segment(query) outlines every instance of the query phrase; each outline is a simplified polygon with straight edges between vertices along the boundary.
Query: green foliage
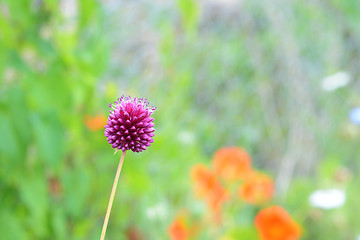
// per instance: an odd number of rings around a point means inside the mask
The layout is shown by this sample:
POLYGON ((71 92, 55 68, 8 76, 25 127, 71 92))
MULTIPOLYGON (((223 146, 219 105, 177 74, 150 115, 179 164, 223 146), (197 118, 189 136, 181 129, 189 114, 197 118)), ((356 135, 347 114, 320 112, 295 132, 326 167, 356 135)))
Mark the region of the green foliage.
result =
POLYGON ((193 0, 178 0, 177 2, 181 13, 184 30, 189 34, 193 34, 192 35, 196 33, 200 15, 200 11, 199 4, 197 1, 193 0))
MULTIPOLYGON (((94 1, 79 1, 79 23, 66 18, 66 14, 57 2, 49 1, 3 1, 0 3, 2 12, 0 22, 1 53, 0 67, 1 71, 0 122, 0 157, 1 161, 0 182, 1 195, 0 199, 1 215, 2 239, 69 239, 69 235, 76 239, 88 239, 92 237, 91 228, 100 217, 98 213, 91 211, 94 202, 90 200, 90 194, 97 191, 89 187, 97 180, 89 176, 92 166, 89 158, 94 154, 83 151, 94 143, 86 144, 86 135, 90 133, 83 125, 83 115, 104 111, 97 108, 101 105, 92 100, 97 95, 95 82, 106 66, 106 54, 107 50, 106 39, 97 37, 101 34, 99 26, 100 14, 99 4, 94 1)), ((95 146, 98 150, 105 145, 95 146)))
MULTIPOLYGON (((243 146, 255 157, 254 165, 281 177, 284 161, 295 161, 288 182, 295 176, 288 190, 279 194, 276 201, 294 214, 293 218, 303 226, 305 239, 352 239, 359 235, 358 178, 359 164, 357 160, 360 129, 348 120, 348 110, 359 105, 358 67, 360 34, 358 26, 360 9, 359 1, 276 1, 268 2, 246 0, 232 5, 231 1, 211 1, 179 0, 169 5, 144 1, 133 3, 122 1, 120 8, 107 3, 113 1, 80 0, 76 1, 66 0, 0 0, 0 227, 1 239, 99 239, 100 232, 119 155, 114 156, 101 130, 90 132, 85 123, 86 117, 107 113, 107 105, 122 93, 147 97, 152 104, 158 107, 155 113, 156 134, 155 141, 149 150, 140 155, 128 153, 120 180, 106 239, 128 239, 129 232, 134 231, 150 239, 167 238, 167 228, 179 209, 189 209, 197 213, 204 210, 191 199, 189 170, 194 163, 210 161, 212 154, 223 145, 243 146), (308 197, 316 188, 343 188, 347 195, 346 205, 338 209, 322 210, 309 206, 308 197), (321 89, 321 79, 340 70, 348 71, 353 81, 347 86, 328 93, 321 89), (161 206, 163 214, 148 214, 154 206, 161 206), (339 181, 337 176, 346 168, 347 179, 339 181)), ((254 212, 250 210, 241 216, 227 212, 238 217, 224 239, 257 239, 252 221, 254 212)))

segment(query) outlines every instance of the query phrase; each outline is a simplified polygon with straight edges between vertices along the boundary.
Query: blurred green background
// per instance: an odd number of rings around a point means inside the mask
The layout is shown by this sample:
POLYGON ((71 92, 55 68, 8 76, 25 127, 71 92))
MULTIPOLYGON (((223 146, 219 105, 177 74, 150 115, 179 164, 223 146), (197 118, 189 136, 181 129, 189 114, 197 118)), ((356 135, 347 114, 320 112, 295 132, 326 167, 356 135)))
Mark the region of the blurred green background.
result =
MULTIPOLYGON (((174 1, 118 0, 0 0, 0 239, 99 239, 110 192, 119 157, 107 142, 102 128, 90 130, 86 123, 88 119, 108 114, 108 105, 123 94, 147 98, 157 109, 154 115, 156 132, 153 145, 142 154, 127 153, 110 219, 106 239, 168 239, 168 227, 179 210, 199 211, 198 203, 192 196, 189 169, 197 162, 209 163, 215 151, 224 146, 243 146, 251 154, 254 166, 270 173, 276 181, 276 203, 285 207, 303 228, 303 239, 356 239, 360 233, 359 176, 359 150, 360 128, 347 117, 350 110, 360 105, 359 61, 360 53, 360 0, 261 1, 245 0, 180 0, 174 1), (339 208, 327 210, 316 208, 309 204, 308 197, 313 191, 324 188, 339 188, 346 192, 346 203, 339 208), (136 234, 144 237, 133 238, 136 234)), ((249 221, 253 220, 252 213, 233 212, 233 216, 249 214, 249 221)))

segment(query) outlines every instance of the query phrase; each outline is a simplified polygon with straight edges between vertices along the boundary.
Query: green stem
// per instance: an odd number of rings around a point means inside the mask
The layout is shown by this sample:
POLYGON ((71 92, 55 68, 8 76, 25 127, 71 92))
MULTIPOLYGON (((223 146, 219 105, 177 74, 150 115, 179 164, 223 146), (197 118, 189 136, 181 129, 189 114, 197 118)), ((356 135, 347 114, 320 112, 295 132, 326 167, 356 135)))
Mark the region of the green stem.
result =
POLYGON ((124 160, 126 151, 123 151, 121 155, 120 161, 118 167, 114 181, 112 189, 108 206, 104 222, 101 235, 100 240, 104 240, 108 223, 112 206, 115 194, 118 181, 122 167, 124 160))

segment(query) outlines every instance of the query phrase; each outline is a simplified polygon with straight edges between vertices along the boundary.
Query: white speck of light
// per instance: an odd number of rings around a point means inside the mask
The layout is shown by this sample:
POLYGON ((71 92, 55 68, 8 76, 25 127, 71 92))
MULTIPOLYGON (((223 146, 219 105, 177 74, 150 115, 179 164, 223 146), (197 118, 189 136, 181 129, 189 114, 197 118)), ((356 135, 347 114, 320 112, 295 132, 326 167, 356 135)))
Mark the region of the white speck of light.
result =
POLYGON ((354 108, 353 110, 352 108, 349 114, 349 117, 352 122, 356 124, 360 125, 360 108, 354 108))
POLYGON ((168 213, 166 205, 163 203, 159 203, 155 205, 150 207, 146 208, 146 216, 150 219, 155 220, 159 220, 164 219, 167 217, 167 213, 168 213))
POLYGON ((324 209, 331 209, 338 208, 344 205, 346 200, 346 196, 344 191, 340 189, 326 189, 324 190, 317 190, 310 195, 309 200, 312 206, 324 209))
POLYGON ((78 12, 78 4, 76 0, 61 0, 60 3, 60 11, 63 16, 63 22, 61 26, 61 30, 64 32, 68 33, 72 33, 75 32, 76 28, 78 12))
POLYGON ((350 76, 347 72, 343 71, 341 71, 334 74, 324 78, 322 81, 322 89, 325 91, 333 91, 341 87, 343 87, 347 85, 350 81, 350 76))
POLYGON ((67 18, 73 18, 77 16, 78 10, 77 1, 75 0, 61 0, 60 3, 60 10, 64 17, 67 18))
POLYGON ((188 131, 183 131, 179 133, 178 138, 179 141, 184 144, 191 144, 195 141, 195 137, 193 133, 188 131))
POLYGON ((219 4, 221 4, 227 6, 232 6, 236 4, 237 2, 237 0, 208 0, 208 2, 219 4))

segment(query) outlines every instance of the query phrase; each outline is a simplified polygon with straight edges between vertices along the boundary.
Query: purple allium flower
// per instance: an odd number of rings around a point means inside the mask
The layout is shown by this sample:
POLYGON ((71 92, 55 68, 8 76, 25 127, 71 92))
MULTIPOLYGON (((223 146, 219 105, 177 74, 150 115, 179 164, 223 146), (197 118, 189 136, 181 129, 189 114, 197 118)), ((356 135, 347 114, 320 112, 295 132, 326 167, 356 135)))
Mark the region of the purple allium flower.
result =
POLYGON ((112 147, 123 151, 127 150, 131 150, 134 152, 141 152, 152 144, 155 129, 152 127, 156 124, 152 123, 154 119, 150 117, 156 108, 154 107, 149 107, 149 104, 146 99, 140 98, 141 99, 122 96, 112 104, 109 104, 110 110, 110 114, 107 121, 107 125, 105 125, 105 136, 107 137, 107 141, 112 145, 112 147))

